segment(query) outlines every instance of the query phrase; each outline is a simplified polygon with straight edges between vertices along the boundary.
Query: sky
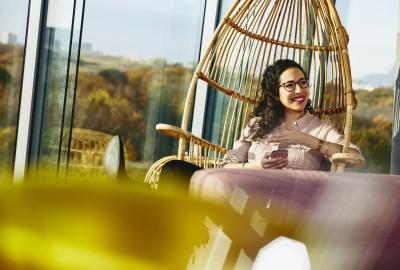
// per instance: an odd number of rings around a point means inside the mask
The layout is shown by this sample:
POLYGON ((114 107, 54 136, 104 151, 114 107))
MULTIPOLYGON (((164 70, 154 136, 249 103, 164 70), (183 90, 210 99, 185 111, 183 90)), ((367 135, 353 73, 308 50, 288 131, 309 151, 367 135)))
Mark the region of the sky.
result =
POLYGON ((25 0, 0 0, 0 40, 3 33, 5 32, 9 32, 17 34, 17 42, 21 44, 24 40, 26 28, 28 8, 29 1, 25 0))
POLYGON ((345 20, 345 26, 350 37, 349 48, 349 52, 351 64, 352 75, 354 79, 360 79, 369 74, 388 74, 394 66, 396 61, 396 34, 399 25, 398 18, 399 14, 398 7, 399 0, 349 0, 347 17, 345 20))
MULTIPOLYGON (((127 0, 86 0, 86 8, 83 35, 83 42, 93 44, 93 49, 108 54, 119 55, 137 59, 145 59, 163 56, 173 62, 189 63, 195 59, 194 49, 199 40, 203 0, 153 0, 149 1, 127 0)), ((342 21, 350 36, 349 51, 353 78, 358 79, 370 74, 387 74, 394 67, 396 54, 396 33, 399 25, 397 17, 399 13, 398 0, 337 0, 337 5, 342 21)), ((19 43, 23 41, 25 30, 27 6, 28 0, 0 0, 0 32, 12 32, 17 34, 19 43)), ((57 16, 60 25, 64 25, 68 19, 62 16, 57 16)), ((60 2, 72 2, 72 0, 50 0, 54 3, 60 2)), ((57 10, 69 10, 60 5, 57 10)))
MULTIPOLYGON (((118 10, 114 13, 109 0, 87 0, 87 6, 84 30, 84 41, 93 43, 95 49, 107 52, 119 51, 122 55, 129 55, 135 58, 141 58, 154 57, 154 55, 166 55, 171 59, 178 61, 187 61, 193 57, 190 53, 198 40, 199 20, 201 14, 198 11, 201 0, 166 0, 140 1, 118 0, 113 2, 113 6, 124 5, 124 10, 118 10), (102 29, 108 35, 99 35, 98 29, 102 29), (180 47, 173 47, 169 45, 177 42, 180 47), (188 55, 181 55, 185 50, 188 55), (179 32, 182 34, 177 36, 175 32, 179 32), (134 37, 144 37, 138 39, 134 37)), ((360 79, 368 74, 389 73, 395 63, 396 48, 397 14, 398 10, 397 5, 400 0, 337 0, 338 8, 344 24, 350 36, 349 51, 353 77, 360 79)))
POLYGON ((173 62, 181 62, 185 63, 192 62, 195 58, 194 49, 200 40, 203 6, 204 0, 153 0, 149 1, 115 0, 111 1, 105 0, 87 0, 86 4, 85 23, 83 33, 83 42, 93 43, 93 49, 108 53, 115 53, 137 59, 145 59, 164 56, 169 60, 173 62), (122 9, 118 7, 125 7, 122 9))

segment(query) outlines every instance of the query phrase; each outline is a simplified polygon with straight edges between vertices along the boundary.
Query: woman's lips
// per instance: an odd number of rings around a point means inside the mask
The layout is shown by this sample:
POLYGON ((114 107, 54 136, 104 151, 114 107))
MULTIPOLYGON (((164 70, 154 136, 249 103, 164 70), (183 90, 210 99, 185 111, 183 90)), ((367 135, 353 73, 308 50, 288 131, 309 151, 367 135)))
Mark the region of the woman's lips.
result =
POLYGON ((299 103, 303 103, 305 101, 305 97, 303 96, 298 96, 291 99, 293 102, 299 103))

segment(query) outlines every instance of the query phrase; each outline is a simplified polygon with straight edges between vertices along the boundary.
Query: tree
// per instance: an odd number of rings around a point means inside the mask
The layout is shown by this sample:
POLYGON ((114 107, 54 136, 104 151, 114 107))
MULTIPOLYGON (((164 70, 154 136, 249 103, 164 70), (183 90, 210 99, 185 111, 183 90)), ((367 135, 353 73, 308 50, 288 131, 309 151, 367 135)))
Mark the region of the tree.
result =
POLYGON ((118 70, 114 69, 107 69, 99 72, 100 77, 101 76, 111 84, 114 85, 123 85, 127 83, 127 78, 126 74, 118 70))
POLYGON ((6 85, 10 83, 11 83, 12 79, 12 76, 11 75, 4 67, 0 66, 0 84, 6 85))
POLYGON ((359 146, 366 160, 365 167, 355 170, 363 172, 386 173, 390 173, 391 146, 392 130, 392 122, 393 90, 389 88, 378 88, 372 91, 358 91, 356 92, 359 104, 353 115, 352 142, 359 146))

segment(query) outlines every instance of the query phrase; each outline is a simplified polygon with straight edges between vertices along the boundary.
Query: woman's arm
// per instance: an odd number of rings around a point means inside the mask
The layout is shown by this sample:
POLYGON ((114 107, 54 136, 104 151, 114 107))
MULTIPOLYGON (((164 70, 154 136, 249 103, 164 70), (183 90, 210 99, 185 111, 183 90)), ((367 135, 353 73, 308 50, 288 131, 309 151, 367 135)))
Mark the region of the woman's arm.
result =
POLYGON ((252 138, 256 132, 255 128, 252 127, 257 123, 257 118, 252 118, 246 126, 242 132, 239 140, 235 141, 233 145, 233 148, 227 151, 223 158, 223 168, 242 168, 245 163, 247 162, 248 158, 248 152, 250 147, 252 143, 252 138))
MULTIPOLYGON (((322 140, 315 137, 311 135, 303 133, 304 137, 304 145, 305 145, 313 149, 318 151, 328 157, 331 157, 333 154, 341 152, 343 147, 342 145, 322 140)), ((349 153, 352 154, 360 155, 359 151, 355 149, 351 148, 349 148, 349 153)))
POLYGON ((253 163, 244 162, 242 163, 228 163, 223 166, 223 168, 240 168, 238 169, 243 168, 260 168, 260 166, 257 166, 253 163))
POLYGON ((261 160, 252 162, 232 163, 228 163, 223 166, 225 168, 237 168, 256 169, 254 168, 263 169, 280 169, 285 168, 288 164, 288 159, 279 157, 277 158, 272 158, 268 155, 265 155, 261 160))
MULTIPOLYGON (((275 134, 267 138, 268 142, 275 142, 291 144, 299 144, 304 145, 318 151, 328 157, 331 157, 333 154, 341 152, 343 147, 341 144, 325 141, 303 132, 291 126, 284 125, 283 127, 279 129, 279 134, 275 134)), ((328 132, 327 138, 335 141, 339 141, 340 134, 336 130, 332 129, 331 132, 328 132)), ((354 154, 360 155, 359 151, 353 148, 349 148, 349 153, 354 154)))

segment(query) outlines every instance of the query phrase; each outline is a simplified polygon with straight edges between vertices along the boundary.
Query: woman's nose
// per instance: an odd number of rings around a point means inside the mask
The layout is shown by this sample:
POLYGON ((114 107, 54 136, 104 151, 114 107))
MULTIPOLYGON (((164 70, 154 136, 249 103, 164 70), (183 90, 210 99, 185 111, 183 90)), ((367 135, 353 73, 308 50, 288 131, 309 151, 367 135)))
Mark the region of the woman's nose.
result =
POLYGON ((294 89, 295 93, 299 93, 303 90, 302 89, 298 83, 295 85, 295 91, 294 89))

